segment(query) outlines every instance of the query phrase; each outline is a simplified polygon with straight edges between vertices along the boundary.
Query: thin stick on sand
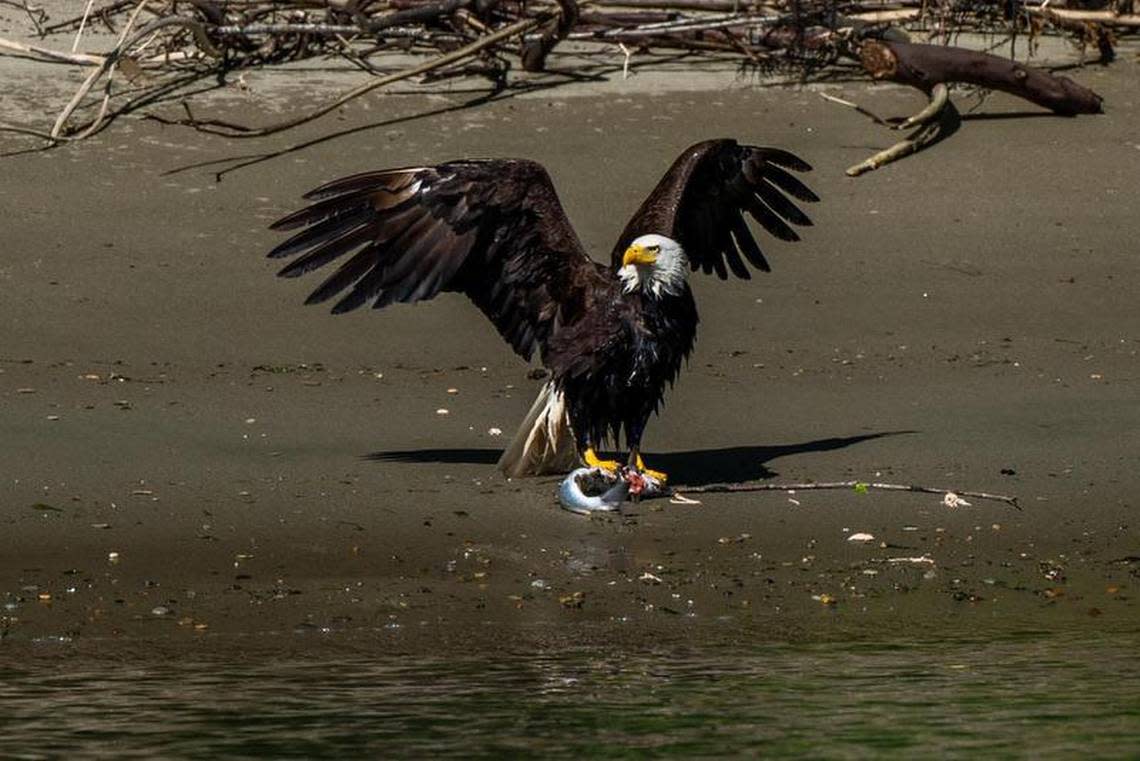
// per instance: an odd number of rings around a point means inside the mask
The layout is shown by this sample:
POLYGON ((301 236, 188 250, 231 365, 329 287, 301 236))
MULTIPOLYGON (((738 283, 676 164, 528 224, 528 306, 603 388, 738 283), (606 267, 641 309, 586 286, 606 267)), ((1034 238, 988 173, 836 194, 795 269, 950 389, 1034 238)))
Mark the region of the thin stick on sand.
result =
POLYGON ((869 118, 878 125, 892 127, 891 123, 868 109, 853 102, 821 91, 816 93, 822 98, 828 101, 851 108, 869 118))
POLYGON ((1003 502, 1021 511, 1017 497, 979 491, 950 489, 907 484, 851 481, 794 483, 786 484, 752 483, 731 483, 711 484, 689 487, 680 487, 674 490, 672 494, 683 497, 687 494, 727 493, 778 491, 833 490, 839 489, 900 491, 944 495, 944 501, 948 506, 961 503, 958 497, 964 497, 1003 502))
POLYGON ((88 0, 75 37, 72 45, 71 52, 76 54, 82 36, 94 2, 94 0, 88 0))
POLYGON ((0 37, 0 50, 7 51, 12 51, 18 54, 33 56, 47 61, 85 66, 92 65, 98 66, 103 63, 104 57, 83 53, 69 53, 24 43, 0 37))

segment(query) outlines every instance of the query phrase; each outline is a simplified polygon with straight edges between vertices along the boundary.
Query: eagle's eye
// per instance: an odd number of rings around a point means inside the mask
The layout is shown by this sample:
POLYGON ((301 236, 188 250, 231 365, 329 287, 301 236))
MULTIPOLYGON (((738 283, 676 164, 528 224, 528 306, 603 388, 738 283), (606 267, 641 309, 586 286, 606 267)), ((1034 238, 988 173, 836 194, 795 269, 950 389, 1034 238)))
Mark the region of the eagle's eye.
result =
POLYGON ((652 245, 647 248, 648 251, 653 254, 656 254, 660 252, 660 245, 652 245))

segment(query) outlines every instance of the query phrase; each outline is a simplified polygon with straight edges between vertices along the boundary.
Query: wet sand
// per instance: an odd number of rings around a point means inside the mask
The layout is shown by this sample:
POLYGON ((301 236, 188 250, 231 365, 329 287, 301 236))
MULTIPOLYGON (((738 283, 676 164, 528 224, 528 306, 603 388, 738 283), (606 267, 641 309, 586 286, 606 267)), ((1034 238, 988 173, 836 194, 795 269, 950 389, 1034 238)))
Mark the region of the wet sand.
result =
MULTIPOLYGON (((141 121, 123 122, 83 145, 4 159, 0 193, 7 219, 0 271, 0 475, 0 652, 108 656, 159 653, 496 650, 597 643, 634 647, 784 640, 961 636, 1066 628, 1135 631, 1140 620, 1140 534, 1137 530, 1140 314, 1135 191, 1140 165, 1135 61, 1072 74, 1106 96, 1106 116, 1054 119, 1002 96, 988 98, 943 145, 855 181, 842 171, 893 137, 803 88, 759 88, 727 75, 729 90, 607 94, 604 84, 542 88, 473 105, 474 93, 381 96, 285 136, 241 143, 141 121), (749 282, 692 279, 702 317, 697 351, 646 437, 649 464, 669 471, 675 483, 868 479, 1016 494, 1024 510, 983 501, 951 511, 936 496, 821 491, 704 496, 699 507, 649 501, 614 519, 585 519, 557 509, 554 478, 505 482, 493 463, 541 385, 463 297, 338 317, 300 304, 316 281, 280 281, 263 255, 280 238, 265 228, 319 182, 360 170, 476 156, 526 155, 547 165, 584 243, 599 257, 681 148, 714 135, 788 147, 816 166, 807 181, 823 198, 801 243, 767 245, 774 272, 749 282), (299 144, 338 131, 338 136, 215 179, 210 162, 299 144), (857 531, 875 535, 867 544, 847 541, 857 531)), ((915 111, 913 92, 848 84, 833 89, 885 114, 915 111)), ((270 94, 217 97, 212 113, 256 120, 270 94)))

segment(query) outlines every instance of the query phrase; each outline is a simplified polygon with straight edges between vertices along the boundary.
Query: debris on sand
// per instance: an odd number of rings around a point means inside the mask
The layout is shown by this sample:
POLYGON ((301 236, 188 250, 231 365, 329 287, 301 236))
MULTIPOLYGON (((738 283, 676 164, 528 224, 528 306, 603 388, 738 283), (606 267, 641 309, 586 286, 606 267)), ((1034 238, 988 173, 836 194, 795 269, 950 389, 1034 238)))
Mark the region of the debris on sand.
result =
POLYGON ((945 506, 951 509, 966 506, 970 506, 971 503, 963 499, 957 494, 953 492, 947 492, 944 496, 942 503, 945 506))
MULTIPOLYGON (((87 13, 49 20, 44 10, 27 8, 37 39, 35 44, 0 37, 0 51, 55 66, 66 64, 89 71, 82 84, 50 125, 3 125, 5 131, 39 140, 48 148, 96 136, 123 114, 147 108, 145 118, 223 136, 246 138, 275 134, 340 111, 341 106, 383 87, 416 77, 436 81, 460 74, 486 77, 497 92, 507 83, 514 57, 528 73, 547 70, 547 57, 562 41, 571 41, 579 53, 620 52, 623 76, 665 51, 706 59, 729 58, 757 71, 846 72, 858 61, 865 77, 915 87, 936 98, 916 116, 896 122, 873 117, 877 123, 897 129, 919 128, 916 134, 848 171, 857 175, 936 141, 951 130, 942 125, 958 113, 945 95, 947 85, 957 82, 1005 91, 1064 114, 1100 112, 1100 97, 1070 80, 993 55, 946 45, 909 44, 906 28, 927 30, 935 15, 947 41, 962 31, 1008 34, 1011 59, 1022 26, 1033 39, 1050 32, 1074 39, 1082 49, 1097 48, 1101 64, 1113 60, 1113 29, 1130 30, 1140 23, 1136 14, 1105 10, 1092 13, 1072 0, 1026 8, 1015 20, 993 13, 992 4, 963 7, 947 17, 918 4, 890 9, 870 0, 744 6, 722 0, 650 0, 627 7, 604 0, 557 0, 556 6, 457 0, 405 3, 315 2, 311 0, 244 0, 236 2, 153 0, 147 5, 116 1, 98 10, 103 23, 118 30, 117 44, 98 52, 80 50, 87 13), (338 61, 376 75, 317 107, 271 124, 243 124, 196 115, 189 97, 196 83, 229 76, 240 89, 251 92, 242 72, 318 59, 338 61), (155 103, 179 103, 179 116, 156 112, 155 103), (386 73, 396 56, 425 56, 386 73)), ((872 117, 868 110, 834 98, 872 117)))

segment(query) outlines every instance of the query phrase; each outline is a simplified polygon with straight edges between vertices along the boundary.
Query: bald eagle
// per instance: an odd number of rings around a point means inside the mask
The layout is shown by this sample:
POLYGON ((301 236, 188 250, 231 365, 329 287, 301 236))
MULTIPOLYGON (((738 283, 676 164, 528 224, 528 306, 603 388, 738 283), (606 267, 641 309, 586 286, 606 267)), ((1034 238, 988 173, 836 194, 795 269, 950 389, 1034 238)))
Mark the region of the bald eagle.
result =
POLYGON ((273 223, 272 230, 302 229, 268 253, 273 258, 295 257, 278 275, 293 278, 343 258, 339 267, 307 298, 308 305, 337 298, 332 312, 426 300, 444 291, 464 292, 488 318, 518 355, 529 361, 536 350, 550 377, 499 464, 508 476, 566 471, 580 459, 588 466, 617 470, 620 463, 599 458, 598 447, 626 436, 628 465, 663 480, 666 475, 646 468, 639 451, 643 432, 694 346, 698 315, 687 279, 688 270, 750 279, 749 265, 766 272, 770 267, 742 215, 749 214, 769 233, 785 241, 799 240, 791 225, 812 225, 791 198, 814 203, 819 198, 788 170, 809 171, 810 165, 787 151, 719 139, 698 143, 683 152, 627 224, 614 246, 609 267, 592 260, 575 234, 545 169, 536 162, 518 159, 462 160, 435 165, 372 171, 335 180, 304 195, 315 203, 273 223))

